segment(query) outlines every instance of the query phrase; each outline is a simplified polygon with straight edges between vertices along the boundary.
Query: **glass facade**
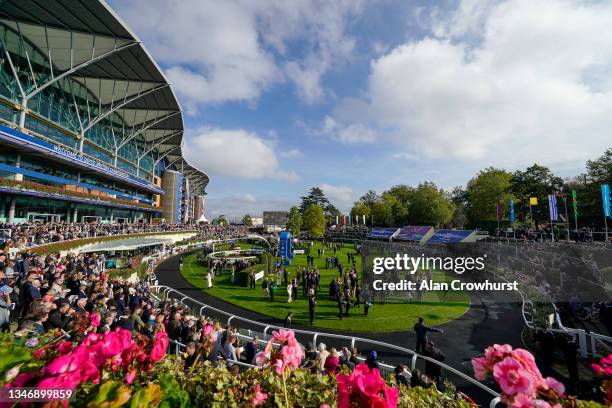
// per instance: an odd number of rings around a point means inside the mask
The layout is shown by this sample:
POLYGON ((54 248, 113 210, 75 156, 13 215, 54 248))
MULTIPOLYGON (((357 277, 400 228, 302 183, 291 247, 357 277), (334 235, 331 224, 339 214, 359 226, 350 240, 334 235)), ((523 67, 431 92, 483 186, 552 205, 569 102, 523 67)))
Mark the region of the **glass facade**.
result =
MULTIPOLYGON (((84 134, 83 153, 150 182, 159 173, 155 167, 156 151, 146 152, 143 136, 139 135, 134 137, 122 146, 121 141, 127 139, 134 130, 116 111, 97 121, 95 118, 109 108, 100 102, 88 87, 85 78, 82 82, 66 76, 40 91, 28 100, 27 107, 32 110, 26 116, 25 127, 40 137, 73 149, 80 149, 80 135, 84 134)), ((38 86, 51 78, 52 70, 49 66, 47 57, 11 28, 0 24, 0 66, 0 120, 15 124, 19 124, 19 112, 10 105, 21 103, 19 85, 14 76, 10 63, 11 60, 20 79, 21 85, 26 93, 36 90, 38 86), (10 60, 4 57, 6 50, 10 56, 10 60)), ((129 88, 129 84, 126 88, 126 95, 129 88)))
MULTIPOLYGON (((95 219, 99 222, 105 223, 114 221, 118 218, 127 219, 130 221, 147 218, 147 214, 141 211, 103 207, 99 206, 79 203, 77 204, 66 201, 53 201, 38 197, 16 196, 15 222, 31 221, 36 220, 74 222, 75 208, 78 222, 89 222, 95 219)), ((9 196, 0 197, 0 222, 6 222, 7 217, 11 200, 9 196)))

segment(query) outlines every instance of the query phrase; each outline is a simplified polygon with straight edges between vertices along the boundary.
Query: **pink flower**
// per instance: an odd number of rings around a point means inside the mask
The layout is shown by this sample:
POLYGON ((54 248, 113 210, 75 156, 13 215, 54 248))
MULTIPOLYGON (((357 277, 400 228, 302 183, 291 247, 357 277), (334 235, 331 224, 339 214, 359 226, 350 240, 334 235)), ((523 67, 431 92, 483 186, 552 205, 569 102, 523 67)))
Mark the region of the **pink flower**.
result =
POLYGON ((98 351, 107 358, 120 354, 123 349, 125 345, 123 341, 123 337, 120 333, 114 332, 108 332, 104 337, 100 344, 98 351))
POLYGON ((517 394, 514 398, 513 403, 509 406, 512 408, 534 408, 533 398, 524 394, 517 394))
POLYGON ((160 361, 165 356, 167 348, 169 343, 168 336, 166 332, 158 332, 155 336, 154 343, 149 356, 151 362, 155 362, 160 361))
POLYGON ((362 366, 360 370, 355 369, 358 375, 355 378, 355 383, 362 394, 367 396, 372 397, 376 396, 379 392, 385 385, 384 381, 380 375, 377 369, 373 369, 370 371, 366 364, 359 364, 358 367, 362 366))
POLYGON ((521 364, 523 368, 530 372, 537 380, 542 380, 542 376, 536 364, 534 356, 528 351, 520 348, 512 351, 511 356, 521 364))
POLYGON ((535 387, 535 379, 531 373, 524 368, 521 363, 512 357, 506 357, 505 359, 495 365, 493 369, 493 374, 496 381, 500 386, 501 390, 506 394, 511 396, 520 393, 531 395, 533 394, 535 387))
POLYGON ((276 359, 274 363, 275 371, 276 369, 277 374, 282 374, 284 370, 285 366, 285 365, 282 359, 276 359))
POLYGON ((261 392, 261 389, 260 384, 257 384, 254 389, 255 393, 255 394, 251 402, 255 406, 259 405, 267 400, 267 393, 261 392))
POLYGON ((90 315, 90 325, 94 327, 96 327, 100 326, 101 320, 100 321, 100 316, 98 313, 94 313, 90 315))
POLYGON ((565 393, 565 387, 563 384, 552 377, 546 377, 543 382, 545 389, 552 389, 558 396, 563 397, 565 393))
MULTIPOLYGON (((34 376, 34 372, 24 372, 26 373, 21 373, 15 377, 11 384, 10 385, 11 387, 20 388, 25 386, 34 376)), ((9 385, 8 383, 7 386, 9 385)))
POLYGON ((380 408, 395 408, 399 397, 397 388, 393 387, 387 387, 378 370, 374 369, 370 370, 365 363, 360 363, 350 375, 340 374, 336 374, 338 397, 338 408, 348 408, 354 403, 360 406, 364 406, 380 408))
POLYGON ((64 374, 70 372, 74 371, 78 369, 87 362, 88 358, 88 354, 83 352, 73 352, 73 353, 57 357, 46 367, 46 372, 52 375, 64 374))
POLYGON ((273 331, 272 334, 274 338, 278 343, 282 344, 286 341, 288 342, 294 340, 295 340, 295 336, 294 332, 290 330, 281 329, 277 331, 273 331))
POLYGON ((268 361, 269 356, 265 356, 267 355, 263 352, 260 352, 256 354, 255 361, 257 366, 260 367, 264 367, 264 366, 268 361))
POLYGON ((102 336, 95 333, 89 333, 85 338, 82 343, 83 344, 87 346, 90 346, 98 342, 102 337, 102 336))
POLYGON ((512 347, 507 344, 503 345, 495 344, 485 349, 485 358, 490 361, 496 360, 500 360, 502 359, 512 352, 512 347))
POLYGON ((126 376, 126 380, 127 384, 132 384, 135 378, 136 378, 137 371, 134 367, 131 371, 130 370, 126 376))
POLYGON ((475 378, 480 381, 484 381, 488 375, 491 371, 491 367, 488 363, 488 360, 484 357, 475 357, 471 359, 472 364, 475 378))
POLYGON ((282 358, 285 365, 293 369, 297 368, 301 363, 302 359, 304 356, 304 352, 300 346, 297 342, 293 341, 294 344, 289 344, 283 347, 281 351, 282 358))
POLYGON ((58 353, 61 354, 65 354, 71 351, 72 349, 73 343, 69 341, 68 341, 61 343, 57 348, 58 353))

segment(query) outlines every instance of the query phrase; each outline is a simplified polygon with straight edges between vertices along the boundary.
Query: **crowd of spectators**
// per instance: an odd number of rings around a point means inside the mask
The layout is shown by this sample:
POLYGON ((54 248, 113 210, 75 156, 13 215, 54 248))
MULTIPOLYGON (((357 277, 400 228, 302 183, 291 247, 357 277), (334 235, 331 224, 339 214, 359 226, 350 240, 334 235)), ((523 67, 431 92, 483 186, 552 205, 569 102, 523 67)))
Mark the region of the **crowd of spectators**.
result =
POLYGON ((213 226, 209 224, 201 224, 197 225, 160 223, 155 224, 139 223, 67 223, 61 222, 55 223, 29 222, 10 224, 0 223, 0 248, 7 252, 9 248, 25 249, 38 245, 78 239, 117 235, 127 235, 143 233, 170 232, 196 230, 199 237, 211 237, 222 239, 233 237, 244 234, 246 229, 240 226, 213 226))

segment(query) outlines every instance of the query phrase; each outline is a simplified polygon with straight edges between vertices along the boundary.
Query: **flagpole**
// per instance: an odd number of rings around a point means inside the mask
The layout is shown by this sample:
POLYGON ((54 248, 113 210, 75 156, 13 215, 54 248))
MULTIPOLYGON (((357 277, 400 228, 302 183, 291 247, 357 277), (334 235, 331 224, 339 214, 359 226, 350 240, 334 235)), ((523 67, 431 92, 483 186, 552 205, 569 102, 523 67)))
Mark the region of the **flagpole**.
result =
POLYGON ((553 215, 552 209, 551 196, 554 196, 555 198, 555 208, 556 206, 556 196, 552 195, 549 195, 549 212, 550 218, 551 234, 551 238, 553 243, 554 241, 554 230, 552 214, 553 215))
POLYGON ((578 239, 578 222, 577 203, 577 195, 575 192, 575 190, 573 190, 572 193, 573 205, 574 209, 575 229, 576 235, 578 239))
POLYGON ((563 194, 565 213, 566 217, 567 231, 567 240, 569 243, 570 239, 570 222, 568 217, 567 204, 567 196, 563 194))

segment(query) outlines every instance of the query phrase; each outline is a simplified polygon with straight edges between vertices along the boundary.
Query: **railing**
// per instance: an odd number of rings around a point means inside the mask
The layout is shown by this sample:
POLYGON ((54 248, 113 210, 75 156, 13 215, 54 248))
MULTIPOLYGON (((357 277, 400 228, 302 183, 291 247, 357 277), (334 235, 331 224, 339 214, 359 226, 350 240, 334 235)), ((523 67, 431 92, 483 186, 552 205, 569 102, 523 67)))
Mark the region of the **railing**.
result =
MULTIPOLYGON (((478 381, 470 376, 454 368, 432 358, 418 354, 416 351, 384 342, 352 336, 319 332, 297 329, 291 329, 297 334, 303 335, 305 337, 312 337, 312 342, 317 349, 319 337, 323 337, 350 342, 352 348, 357 342, 367 344, 371 346, 392 350, 410 356, 410 369, 415 370, 419 359, 436 365, 444 369, 488 394, 491 398, 489 406, 493 408, 500 402, 500 394, 494 390, 478 381)), ((269 336, 270 331, 274 329, 282 329, 282 326, 270 325, 229 313, 194 299, 168 286, 155 284, 150 286, 150 290, 157 293, 161 299, 172 299, 194 311, 199 307, 198 312, 201 316, 204 310, 212 311, 219 315, 227 317, 226 324, 228 326, 234 321, 239 321, 257 327, 264 328, 261 332, 264 337, 269 336), (187 300, 197 306, 195 308, 186 303, 187 300), (172 293, 177 297, 171 297, 172 293)), ((155 275, 151 274, 152 283, 155 283, 155 275)), ((385 365, 385 369, 393 370, 392 366, 385 365)), ((243 337, 252 339, 253 336, 242 335, 243 337)))

